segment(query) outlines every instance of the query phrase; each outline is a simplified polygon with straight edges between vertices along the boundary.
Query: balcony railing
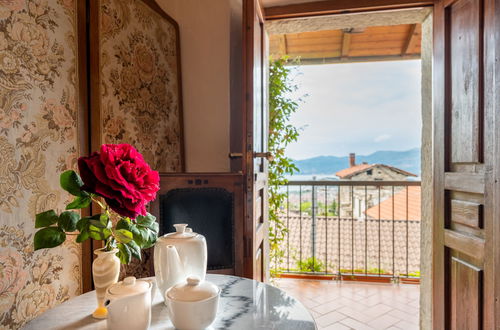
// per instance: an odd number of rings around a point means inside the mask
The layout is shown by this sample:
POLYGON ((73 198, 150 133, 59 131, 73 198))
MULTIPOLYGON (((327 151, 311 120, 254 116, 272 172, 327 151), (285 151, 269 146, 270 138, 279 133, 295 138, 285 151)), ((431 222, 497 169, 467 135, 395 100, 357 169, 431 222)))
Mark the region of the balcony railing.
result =
POLYGON ((286 185, 281 187, 281 191, 287 195, 280 211, 279 218, 287 229, 280 247, 281 255, 271 260, 271 267, 278 273, 308 274, 359 277, 420 278, 420 182, 416 181, 291 181, 286 185))

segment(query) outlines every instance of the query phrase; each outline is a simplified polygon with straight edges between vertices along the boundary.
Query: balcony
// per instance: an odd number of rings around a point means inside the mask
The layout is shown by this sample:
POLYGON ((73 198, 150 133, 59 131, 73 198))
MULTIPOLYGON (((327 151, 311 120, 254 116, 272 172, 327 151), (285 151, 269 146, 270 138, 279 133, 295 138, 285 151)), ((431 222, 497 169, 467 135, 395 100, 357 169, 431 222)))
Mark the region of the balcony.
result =
MULTIPOLYGON (((317 321, 319 328, 338 329, 387 329, 391 328, 418 329, 419 293, 420 265, 420 181, 291 181, 281 188, 284 198, 279 214, 279 219, 284 229, 279 253, 272 256, 271 265, 277 285, 294 296, 308 308, 317 321)), ((279 236, 278 228, 274 227, 275 235, 279 236)))
POLYGON ((419 282, 420 273, 420 182, 416 181, 291 181, 280 190, 286 195, 279 216, 285 230, 280 248, 282 253, 271 259, 271 266, 274 273, 287 277, 294 275, 312 275, 331 279, 379 281, 384 282, 419 282))

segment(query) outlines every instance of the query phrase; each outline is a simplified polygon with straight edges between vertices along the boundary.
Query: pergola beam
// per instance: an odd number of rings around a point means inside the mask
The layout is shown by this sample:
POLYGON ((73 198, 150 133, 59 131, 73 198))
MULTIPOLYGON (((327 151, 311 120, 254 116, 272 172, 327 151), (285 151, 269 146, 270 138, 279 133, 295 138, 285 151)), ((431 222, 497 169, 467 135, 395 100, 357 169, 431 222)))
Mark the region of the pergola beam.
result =
POLYGON ((347 32, 344 31, 342 37, 342 41, 341 58, 343 59, 347 59, 349 55, 349 51, 351 42, 351 33, 347 32))
POLYGON ((412 44, 413 40, 415 39, 416 33, 415 34, 417 24, 411 24, 410 27, 408 34, 404 42, 401 53, 401 56, 404 56, 408 54, 409 49, 412 44))
POLYGON ((288 51, 287 47, 287 43, 286 34, 283 34, 279 36, 279 52, 280 56, 284 56, 287 55, 288 51))

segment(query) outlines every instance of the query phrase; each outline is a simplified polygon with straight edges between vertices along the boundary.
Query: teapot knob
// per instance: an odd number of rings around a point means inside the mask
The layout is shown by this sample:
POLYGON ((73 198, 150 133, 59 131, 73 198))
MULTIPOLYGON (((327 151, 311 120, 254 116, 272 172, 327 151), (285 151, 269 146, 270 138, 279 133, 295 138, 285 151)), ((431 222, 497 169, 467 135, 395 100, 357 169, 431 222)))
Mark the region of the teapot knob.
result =
POLYGON ((188 224, 175 224, 173 225, 175 228, 177 233, 184 233, 188 224))
POLYGON ((200 278, 197 276, 190 276, 188 277, 187 278, 187 284, 190 286, 195 286, 199 284, 200 282, 200 278))
POLYGON ((123 281, 123 284, 128 286, 132 286, 135 285, 136 281, 136 278, 133 276, 128 276, 130 277, 126 277, 123 281))

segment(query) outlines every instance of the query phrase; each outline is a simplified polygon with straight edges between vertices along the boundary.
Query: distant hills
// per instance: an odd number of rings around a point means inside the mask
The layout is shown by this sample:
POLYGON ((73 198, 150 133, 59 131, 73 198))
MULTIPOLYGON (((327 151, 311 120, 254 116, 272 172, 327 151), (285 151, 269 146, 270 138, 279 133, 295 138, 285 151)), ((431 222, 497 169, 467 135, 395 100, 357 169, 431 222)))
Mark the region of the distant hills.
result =
MULTIPOLYGON (((420 176, 420 148, 416 148, 404 151, 378 151, 368 155, 356 155, 356 164, 360 164, 365 161, 369 164, 383 164, 393 166, 402 169, 420 176)), ((329 156, 320 156, 302 160, 296 160, 295 162, 300 170, 299 175, 318 174, 331 174, 348 167, 349 165, 349 161, 348 156, 343 157, 329 156)))

